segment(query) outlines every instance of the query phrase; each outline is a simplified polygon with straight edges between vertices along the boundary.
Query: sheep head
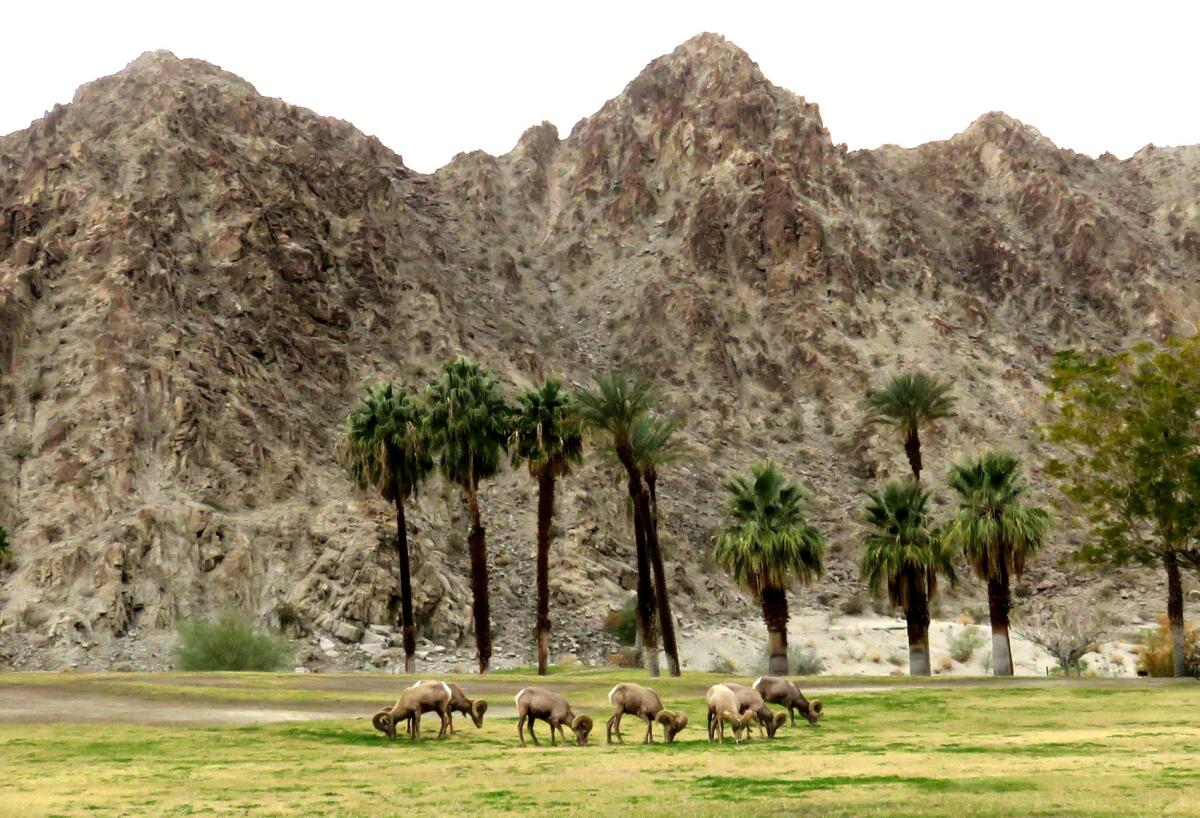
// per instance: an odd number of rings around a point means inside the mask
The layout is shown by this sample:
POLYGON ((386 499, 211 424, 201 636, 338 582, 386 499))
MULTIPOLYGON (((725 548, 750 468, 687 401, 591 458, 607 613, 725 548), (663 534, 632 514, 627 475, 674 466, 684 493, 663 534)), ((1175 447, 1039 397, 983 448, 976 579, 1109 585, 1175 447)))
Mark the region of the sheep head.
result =
POLYGON ((488 706, 487 702, 481 699, 477 699, 470 704, 470 715, 474 723, 477 728, 482 728, 485 714, 487 710, 488 706))
POLYGON ((580 715, 575 717, 570 726, 576 736, 578 746, 586 745, 588 736, 595 725, 592 718, 586 715, 580 715))
POLYGON ((374 727, 387 735, 390 740, 396 739, 395 722, 390 708, 384 708, 374 715, 372 722, 374 727))
POLYGON ((823 705, 819 699, 813 699, 808 702, 808 706, 804 714, 811 725, 816 726, 823 713, 823 705))
POLYGON ((785 724, 788 717, 785 712, 771 712, 766 724, 767 733, 769 738, 773 738, 779 728, 785 724))
POLYGON ((688 725, 688 716, 680 711, 663 710, 656 716, 656 721, 663 726, 666 743, 672 743, 678 733, 688 725))

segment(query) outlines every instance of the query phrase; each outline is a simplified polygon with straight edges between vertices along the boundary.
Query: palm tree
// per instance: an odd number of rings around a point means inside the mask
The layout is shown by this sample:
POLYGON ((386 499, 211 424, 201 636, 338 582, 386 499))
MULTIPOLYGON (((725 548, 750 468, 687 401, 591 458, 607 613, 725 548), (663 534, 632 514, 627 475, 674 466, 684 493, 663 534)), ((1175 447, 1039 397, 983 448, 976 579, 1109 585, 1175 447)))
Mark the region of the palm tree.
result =
POLYGON ((1021 478, 1020 462, 1014 455, 998 452, 989 452, 980 457, 967 460, 952 467, 947 483, 959 496, 960 504, 958 512, 946 533, 950 545, 963 552, 979 578, 987 582, 995 674, 1011 676, 1014 672, 1009 635, 1010 577, 1022 575, 1027 559, 1044 544, 1050 520, 1048 512, 1044 508, 1027 506, 1021 500, 1027 488, 1021 478))
POLYGON ((431 443, 443 475, 461 488, 468 510, 470 527, 468 537, 474 622, 480 673, 487 672, 492 650, 490 620, 489 584, 485 533, 479 509, 478 492, 480 481, 492 477, 499 471, 510 434, 511 408, 506 400, 500 383, 488 369, 464 356, 444 365, 441 377, 429 385, 424 396, 431 443))
POLYGON ((637 606, 639 630, 642 637, 645 664, 651 676, 658 676, 658 646, 654 620, 656 607, 647 546, 649 507, 632 441, 633 427, 648 411, 657 396, 648 380, 640 376, 632 378, 621 372, 610 372, 594 377, 595 389, 580 391, 578 398, 582 418, 589 426, 610 435, 614 454, 626 472, 628 493, 633 510, 637 572, 637 606))
POLYGON ((910 675, 931 675, 928 634, 930 618, 929 602, 936 595, 938 573, 955 581, 951 550, 933 528, 928 509, 930 493, 922 489, 915 480, 887 482, 881 491, 871 493, 862 519, 870 528, 864 539, 864 553, 860 570, 874 594, 886 587, 891 602, 905 611, 909 645, 910 675))
POLYGON ((804 492, 798 483, 787 481, 775 466, 770 462, 752 467, 752 477, 737 476, 724 484, 731 496, 729 511, 733 521, 718 537, 714 551, 714 558, 729 570, 734 579, 747 588, 761 603, 763 616, 768 631, 769 671, 772 675, 788 675, 787 628, 789 617, 786 589, 794 577, 807 585, 821 575, 825 537, 806 521, 802 505, 804 492))
POLYGON ((376 489, 387 502, 393 503, 396 511, 397 543, 400 571, 401 622, 406 673, 415 672, 415 626, 413 614, 409 552, 405 516, 405 502, 434 468, 421 412, 415 401, 408 394, 397 390, 390 383, 368 389, 360 404, 347 418, 347 430, 339 449, 339 459, 356 486, 361 490, 376 489))
POLYGON ((677 420, 646 415, 638 419, 631 431, 631 440, 635 461, 645 481, 647 506, 643 515, 646 519, 646 540, 648 555, 652 568, 659 619, 669 674, 675 677, 682 675, 664 564, 658 537, 657 480, 659 467, 680 458, 685 450, 675 434, 679 425, 677 420))
POLYGON ((868 412, 866 423, 881 424, 897 428, 903 436, 905 450, 914 478, 919 481, 922 468, 920 429, 937 421, 953 416, 956 397, 952 394, 953 387, 950 382, 928 374, 918 373, 897 375, 883 388, 869 390, 864 401, 868 412))
POLYGON ((519 406, 513 418, 513 430, 510 446, 514 466, 525 461, 531 477, 538 481, 537 547, 536 568, 537 603, 535 629, 539 675, 546 675, 549 649, 548 644, 550 630, 549 607, 548 564, 556 479, 569 474, 572 466, 582 459, 582 426, 575 412, 571 397, 556 379, 547 379, 538 387, 525 392, 519 399, 519 406))

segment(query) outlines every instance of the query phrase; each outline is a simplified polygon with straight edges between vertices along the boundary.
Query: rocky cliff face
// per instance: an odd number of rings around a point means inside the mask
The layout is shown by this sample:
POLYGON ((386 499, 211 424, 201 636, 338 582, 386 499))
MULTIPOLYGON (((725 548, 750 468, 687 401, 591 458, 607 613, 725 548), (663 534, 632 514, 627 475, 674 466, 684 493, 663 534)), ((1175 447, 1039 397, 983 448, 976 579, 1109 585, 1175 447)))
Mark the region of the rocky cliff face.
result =
MULTIPOLYGON (((695 458, 663 475, 664 527, 682 617, 745 604, 725 578, 704 567, 712 529, 720 523, 720 480, 757 459, 771 456, 811 484, 815 517, 833 539, 829 576, 807 596, 830 604, 856 587, 853 511, 864 486, 904 467, 896 442, 860 428, 858 402, 865 388, 901 368, 920 366, 956 379, 962 414, 931 442, 933 472, 986 441, 1039 459, 1040 379, 1054 349, 1192 331, 1200 308, 1200 148, 1145 149, 1127 161, 1074 155, 1003 114, 987 114, 944 143, 853 152, 833 143, 814 104, 769 83, 744 51, 707 33, 653 62, 617 97, 562 138, 549 123, 530 128, 508 155, 463 154, 429 177, 407 170, 398 156, 351 126, 259 95, 245 82, 205 63, 148 53, 120 73, 90 84, 27 130, 0 138, 0 524, 12 530, 17 567, 0 581, 0 628, 65 645, 91 645, 232 605, 268 615, 280 601, 292 602, 313 625, 351 637, 393 618, 395 604, 389 511, 373 498, 355 496, 332 460, 340 423, 365 382, 387 377, 418 386, 460 351, 489 363, 515 388, 551 373, 585 384, 593 371, 615 365, 644 370, 663 384, 672 409, 684 413, 695 458)), ((627 520, 611 467, 596 458, 563 487, 554 579, 557 651, 605 652, 599 621, 633 585, 627 520)), ((455 492, 433 482, 414 513, 419 620, 429 640, 464 641, 469 621, 464 519, 455 492)), ((500 663, 528 660, 534 487, 516 471, 488 486, 483 505, 493 553, 500 663)), ((1050 556, 1035 569, 1031 585, 1053 586, 1061 571, 1050 556)), ((1054 535, 1059 554, 1082 534, 1065 523, 1054 535)), ((1085 581, 1137 587, 1135 574, 1085 581)))

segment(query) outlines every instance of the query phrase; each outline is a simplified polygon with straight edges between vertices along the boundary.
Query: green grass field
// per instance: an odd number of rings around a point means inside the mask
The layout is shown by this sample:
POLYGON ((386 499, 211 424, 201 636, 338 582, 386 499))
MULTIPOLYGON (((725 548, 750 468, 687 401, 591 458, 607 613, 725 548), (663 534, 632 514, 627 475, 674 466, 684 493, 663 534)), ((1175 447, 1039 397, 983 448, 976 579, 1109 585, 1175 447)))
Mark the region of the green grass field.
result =
POLYGON ((605 746, 606 692, 616 680, 636 680, 638 673, 584 670, 554 674, 548 682, 598 722, 590 746, 519 747, 511 696, 534 676, 504 673, 457 679, 472 696, 482 692, 492 705, 483 730, 458 717, 456 737, 438 741, 432 715, 420 741, 388 741, 365 719, 406 681, 396 677, 256 675, 0 675, 0 816, 214 815, 281 816, 315 815, 696 815, 949 816, 1200 815, 1200 685, 1190 683, 1031 682, 906 686, 909 680, 819 679, 804 687, 827 707, 822 727, 784 727, 776 740, 712 746, 705 741, 703 693, 718 677, 704 673, 654 683, 668 707, 686 710, 692 723, 675 745, 640 746, 641 729, 626 718, 626 746, 605 746), (323 708, 345 716, 239 726, 161 726, 157 716, 203 719, 220 708, 297 708, 319 717, 323 708), (61 702, 67 722, 21 712, 20 702, 61 702))

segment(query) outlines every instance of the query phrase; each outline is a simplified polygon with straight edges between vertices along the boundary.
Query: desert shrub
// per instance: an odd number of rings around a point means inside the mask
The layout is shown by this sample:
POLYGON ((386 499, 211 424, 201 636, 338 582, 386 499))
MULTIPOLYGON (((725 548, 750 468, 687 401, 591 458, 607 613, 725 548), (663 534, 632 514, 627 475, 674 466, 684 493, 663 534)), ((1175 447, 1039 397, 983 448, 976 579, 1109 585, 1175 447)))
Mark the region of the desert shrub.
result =
POLYGON ((627 646, 635 645, 637 629, 637 617, 635 601, 631 599, 626 601, 622 607, 612 611, 607 614, 604 621, 604 629, 618 639, 620 644, 627 646))
POLYGON ((178 668, 187 671, 272 671, 282 669, 292 661, 291 646, 282 638, 258 630, 248 617, 235 612, 225 612, 214 621, 181 622, 178 626, 178 641, 175 648, 175 661, 178 668))
POLYGON ((302 616, 297 608, 289 602, 283 601, 276 605, 274 611, 279 631, 284 634, 292 632, 302 635, 307 633, 302 616))
POLYGON ((724 674, 736 674, 738 669, 735 663, 727 657, 722 655, 718 655, 713 657, 708 668, 710 672, 724 674))
MULTIPOLYGON (((1146 645, 1139 651, 1138 671, 1153 677, 1169 677, 1174 675, 1173 654, 1173 643, 1168 621, 1165 616, 1159 616, 1157 628, 1149 634, 1146 645)), ((1200 676, 1200 631, 1185 626, 1184 649, 1185 664, 1189 675, 1200 676)))
POLYGON ((948 645, 950 656, 959 663, 965 663, 969 661, 977 649, 983 646, 988 639, 976 627, 967 627, 957 634, 951 633, 948 638, 948 645))
POLYGON ((6 530, 0 526, 0 569, 7 568, 12 562, 13 558, 6 530))
POLYGON ((839 610, 846 615, 862 615, 866 609, 867 600, 864 594, 856 592, 842 602, 839 606, 839 610))
POLYGON ((801 676, 813 676, 822 674, 825 669, 825 661, 815 649, 806 647, 795 651, 791 656, 791 663, 794 669, 794 674, 801 676))
POLYGON ((631 649, 625 649, 609 655, 606 660, 609 665, 625 668, 631 668, 636 666, 636 659, 635 652, 631 649))
POLYGON ((954 660, 948 656, 941 656, 934 664, 934 671, 938 673, 943 673, 951 671, 954 666, 954 660))

